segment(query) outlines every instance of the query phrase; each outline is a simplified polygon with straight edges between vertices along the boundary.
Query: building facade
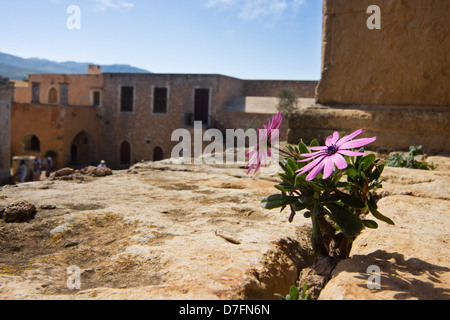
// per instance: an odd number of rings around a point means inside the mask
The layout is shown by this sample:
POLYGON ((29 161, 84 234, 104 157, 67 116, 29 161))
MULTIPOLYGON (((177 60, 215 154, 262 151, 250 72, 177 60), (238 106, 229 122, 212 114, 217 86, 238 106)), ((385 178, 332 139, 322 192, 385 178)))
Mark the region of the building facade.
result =
POLYGON ((171 140, 173 131, 180 128, 193 129, 194 121, 202 121, 204 129, 212 128, 225 129, 247 129, 253 123, 263 124, 270 115, 276 112, 277 96, 281 89, 286 88, 303 98, 313 98, 317 81, 285 81, 243 80, 222 75, 206 74, 138 74, 102 73, 98 66, 90 66, 88 75, 29 75, 28 87, 16 87, 12 112, 11 155, 43 155, 47 153, 56 154, 55 167, 93 165, 104 159, 111 168, 126 168, 139 161, 158 160, 171 157, 172 148, 180 142, 171 140))

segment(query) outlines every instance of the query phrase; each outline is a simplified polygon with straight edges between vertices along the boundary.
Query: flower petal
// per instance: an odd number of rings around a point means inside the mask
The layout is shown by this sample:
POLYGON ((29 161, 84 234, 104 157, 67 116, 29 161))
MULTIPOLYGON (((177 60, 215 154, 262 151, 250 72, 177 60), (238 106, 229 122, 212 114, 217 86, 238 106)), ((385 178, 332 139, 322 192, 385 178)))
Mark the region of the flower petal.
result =
POLYGON ((325 154, 324 153, 323 151, 319 151, 317 152, 300 154, 301 157, 314 157, 321 154, 325 154))
POLYGON ((318 153, 317 154, 306 159, 300 160, 295 161, 297 162, 308 162, 320 156, 326 156, 326 154, 322 152, 318 153))
POLYGON ((332 173, 334 170, 334 164, 333 159, 332 157, 328 157, 324 159, 324 164, 323 179, 327 179, 332 173))
POLYGON ((373 142, 378 138, 375 137, 371 137, 373 138, 366 138, 358 139, 347 142, 346 142, 339 147, 339 149, 348 149, 359 148, 373 142))
POLYGON ((312 169, 323 160, 326 156, 324 155, 317 158, 310 163, 304 167, 296 171, 296 173, 300 173, 298 174, 300 175, 312 169))
POLYGON ((337 153, 332 156, 332 159, 334 163, 337 167, 338 169, 342 170, 346 168, 347 168, 348 164, 344 157, 341 154, 337 153))
POLYGON ((357 136, 366 131, 362 129, 360 129, 356 131, 349 135, 347 135, 342 138, 336 143, 336 147, 342 146, 341 145, 357 136))
POLYGON ((321 150, 326 150, 327 148, 327 146, 317 146, 313 147, 310 147, 310 149, 314 151, 321 150))
POLYGON ((350 156, 362 156, 366 155, 366 154, 362 152, 358 152, 347 150, 338 150, 338 154, 339 153, 343 155, 350 156))
POLYGON ((327 137, 325 145, 328 146, 335 145, 339 138, 339 133, 336 131, 335 131, 332 136, 327 137))
POLYGON ((310 181, 314 179, 320 172, 324 166, 325 164, 325 156, 311 171, 306 178, 307 181, 310 181))

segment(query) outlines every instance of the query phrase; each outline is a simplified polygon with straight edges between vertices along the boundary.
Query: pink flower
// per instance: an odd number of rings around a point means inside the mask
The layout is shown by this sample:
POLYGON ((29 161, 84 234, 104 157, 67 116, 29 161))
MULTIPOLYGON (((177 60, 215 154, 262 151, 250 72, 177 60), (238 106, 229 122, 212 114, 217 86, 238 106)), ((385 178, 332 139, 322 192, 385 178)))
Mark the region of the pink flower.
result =
POLYGON ((297 161, 300 162, 307 162, 313 160, 313 161, 304 167, 297 171, 298 175, 311 171, 306 178, 307 182, 313 180, 320 172, 323 168, 323 179, 326 179, 333 173, 335 165, 340 170, 347 168, 347 163, 343 155, 350 156, 362 156, 366 153, 351 151, 347 149, 359 148, 375 141, 377 137, 350 140, 364 132, 364 130, 360 129, 340 139, 339 133, 335 132, 326 139, 326 146, 312 147, 310 149, 317 152, 302 154, 300 156, 309 158, 297 161))
POLYGON ((279 113, 273 116, 272 120, 271 122, 269 118, 266 125, 263 125, 262 129, 258 129, 258 142, 250 152, 246 154, 246 157, 250 158, 249 162, 246 164, 245 168, 249 168, 246 174, 248 174, 254 169, 255 174, 260 168, 262 164, 267 165, 267 159, 273 156, 272 146, 276 144, 279 140, 279 130, 281 126, 282 120, 282 115, 280 111, 279 113))

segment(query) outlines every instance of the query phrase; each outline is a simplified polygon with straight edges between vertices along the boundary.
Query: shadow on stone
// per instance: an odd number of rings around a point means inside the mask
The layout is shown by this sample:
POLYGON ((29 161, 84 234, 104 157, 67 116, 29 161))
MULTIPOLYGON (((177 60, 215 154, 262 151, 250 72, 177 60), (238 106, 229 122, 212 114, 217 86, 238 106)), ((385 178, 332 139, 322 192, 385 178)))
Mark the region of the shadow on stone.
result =
MULTIPOLYGON (((374 265, 379 267, 381 271, 380 277, 381 291, 386 290, 398 292, 392 296, 396 299, 407 299, 416 298, 422 300, 436 299, 441 300, 446 300, 450 299, 450 289, 439 287, 438 284, 442 283, 441 278, 450 271, 448 267, 431 264, 420 259, 414 258, 405 259, 404 255, 396 252, 387 252, 383 250, 378 250, 366 256, 362 255, 355 255, 351 258, 352 263, 348 265, 345 271, 359 274, 354 277, 365 281, 369 278, 370 274, 366 273, 369 266, 374 265)), ((357 285, 360 287, 366 287, 366 283, 357 285)))

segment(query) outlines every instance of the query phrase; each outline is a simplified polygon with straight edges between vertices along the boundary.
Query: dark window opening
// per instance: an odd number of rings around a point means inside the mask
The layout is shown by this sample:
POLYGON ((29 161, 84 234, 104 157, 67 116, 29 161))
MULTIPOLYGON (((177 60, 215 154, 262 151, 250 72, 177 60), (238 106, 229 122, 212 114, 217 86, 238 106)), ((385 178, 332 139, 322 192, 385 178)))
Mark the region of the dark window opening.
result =
POLYGON ((30 151, 36 152, 40 152, 40 141, 37 136, 33 136, 31 139, 30 144, 30 151))
POLYGON ((74 164, 78 162, 78 147, 74 142, 71 147, 71 163, 74 164))
POLYGON ((164 156, 162 148, 158 147, 156 147, 153 152, 153 161, 158 161, 163 160, 164 156))
POLYGON ((168 91, 167 88, 154 88, 154 108, 153 112, 156 113, 166 113, 167 111, 167 95, 168 91))
POLYGON ((124 141, 120 146, 120 165, 124 165, 129 166, 131 163, 131 148, 130 144, 126 141, 124 141))
POLYGON ((209 89, 195 89, 194 113, 194 121, 202 121, 203 124, 208 124, 209 112, 209 89))
POLYGON ((121 104, 120 111, 123 112, 133 112, 133 105, 134 91, 134 87, 121 87, 121 104))
POLYGON ((32 82, 32 98, 31 102, 34 103, 39 104, 40 102, 40 83, 38 82, 32 82))
POLYGON ((93 94, 93 106, 98 106, 100 105, 101 95, 99 91, 94 91, 93 94))

